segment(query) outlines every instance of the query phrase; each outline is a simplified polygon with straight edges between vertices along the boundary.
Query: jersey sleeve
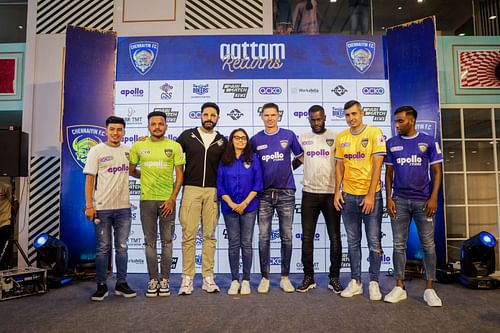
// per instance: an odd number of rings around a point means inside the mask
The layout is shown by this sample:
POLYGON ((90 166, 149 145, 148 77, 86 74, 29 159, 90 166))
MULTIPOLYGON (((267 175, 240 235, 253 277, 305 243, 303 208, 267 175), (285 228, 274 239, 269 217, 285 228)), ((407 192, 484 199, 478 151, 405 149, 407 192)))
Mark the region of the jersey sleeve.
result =
POLYGON ((252 164, 253 164, 254 174, 254 178, 253 182, 252 191, 256 191, 259 195, 263 190, 263 186, 262 169, 260 158, 255 154, 254 153, 252 164))
POLYGON ((137 142, 133 144, 130 150, 129 160, 130 164, 135 165, 136 165, 139 163, 138 146, 139 143, 137 142))
POLYGON ((394 164, 393 159, 393 155, 390 149, 391 144, 391 140, 389 139, 386 143, 386 154, 384 160, 384 164, 388 165, 392 165, 394 164))
POLYGON ((222 162, 220 162, 218 168, 218 172, 217 176, 216 181, 217 194, 220 199, 223 195, 227 195, 228 194, 226 188, 224 184, 224 167, 222 162))
POLYGON ((185 156, 181 145, 180 144, 176 144, 175 146, 174 157, 174 165, 176 166, 185 164, 185 156))
POLYGON ((335 140, 335 159, 338 160, 343 160, 343 151, 340 144, 339 136, 337 136, 335 140))
POLYGON ((295 156, 299 156, 302 155, 303 151, 303 150, 294 132, 291 132, 291 137, 292 135, 291 142, 291 149, 292 151, 295 156))
POLYGON ((98 172, 98 156, 96 148, 95 150, 95 145, 89 152, 87 155, 87 158, 85 166, 82 173, 95 176, 98 172))
POLYGON ((443 161, 442 151, 441 150, 438 142, 434 140, 433 144, 429 144, 429 156, 430 164, 432 164, 439 163, 443 161))
POLYGON ((373 134, 371 139, 372 141, 373 149, 372 154, 375 155, 386 155, 386 144, 384 136, 382 132, 379 128, 374 128, 373 134))

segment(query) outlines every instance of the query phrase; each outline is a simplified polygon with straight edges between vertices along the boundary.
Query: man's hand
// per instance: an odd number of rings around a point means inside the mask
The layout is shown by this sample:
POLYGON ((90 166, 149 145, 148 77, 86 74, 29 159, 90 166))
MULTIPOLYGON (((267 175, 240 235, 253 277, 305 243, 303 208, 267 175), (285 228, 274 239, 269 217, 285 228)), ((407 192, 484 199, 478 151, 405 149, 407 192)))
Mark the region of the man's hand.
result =
POLYGON ((175 200, 173 199, 167 199, 161 206, 160 204, 161 213, 161 217, 165 217, 173 213, 173 212, 175 205, 175 200))
POLYGON ((365 214, 369 214, 373 212, 375 205, 375 195, 367 194, 363 199, 360 204, 361 207, 362 205, 362 213, 365 214))
POLYGON ((334 197, 333 203, 337 211, 340 211, 343 207, 343 205, 344 201, 341 193, 339 192, 335 192, 334 197))
POLYGON ((386 207, 388 213, 391 218, 395 218, 397 212, 396 211, 396 206, 394 200, 390 197, 387 198, 386 207))
POLYGON ((96 212, 94 208, 92 207, 87 207, 84 212, 87 219, 91 221, 94 221, 96 216, 96 212))
POLYGON ((437 199, 437 198, 431 196, 426 202, 424 205, 425 211, 426 209, 426 214, 429 218, 435 215, 438 206, 437 199))

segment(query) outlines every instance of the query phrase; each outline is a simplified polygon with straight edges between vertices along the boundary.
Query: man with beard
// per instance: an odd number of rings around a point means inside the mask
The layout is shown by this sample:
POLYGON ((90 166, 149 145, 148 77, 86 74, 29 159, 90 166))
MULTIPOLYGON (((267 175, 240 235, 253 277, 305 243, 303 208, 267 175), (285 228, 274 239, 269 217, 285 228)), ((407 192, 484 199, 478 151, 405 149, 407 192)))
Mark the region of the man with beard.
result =
POLYGON ((183 265, 182 282, 179 291, 179 295, 190 295, 193 290, 193 280, 195 273, 195 244, 201 215, 201 220, 203 236, 202 257, 202 270, 203 282, 202 289, 209 293, 218 292, 219 288, 215 282, 213 275, 215 250, 216 246, 215 230, 219 215, 218 201, 216 187, 216 179, 219 162, 227 144, 227 139, 214 129, 219 118, 220 111, 218 105, 208 101, 201 106, 201 122, 202 126, 186 130, 178 137, 177 141, 183 148, 186 158, 184 185, 179 217, 182 228, 182 243, 183 265))
POLYGON ((302 261, 304 273, 303 283, 295 290, 302 293, 317 287, 314 278, 313 252, 317 221, 320 213, 323 213, 330 241, 330 257, 329 280, 328 288, 337 294, 341 292, 339 277, 341 261, 340 215, 333 205, 333 199, 335 191, 335 141, 337 133, 326 129, 325 124, 326 117, 323 107, 319 105, 314 105, 308 109, 308 117, 312 132, 303 133, 299 137, 299 142, 305 154, 294 160, 294 168, 298 167, 300 163, 304 163, 303 189, 301 207, 302 237, 302 261))
POLYGON ((181 146, 176 142, 165 137, 166 127, 166 113, 159 111, 155 111, 148 114, 148 128, 151 135, 143 141, 139 141, 133 144, 130 153, 130 174, 135 177, 140 178, 141 187, 140 202, 140 215, 145 241, 145 249, 149 278, 148 288, 146 293, 146 297, 166 296, 170 295, 169 279, 172 260, 172 243, 175 227, 175 211, 176 199, 183 181, 183 165, 185 161, 181 146), (160 275, 158 276, 157 244, 158 220, 160 233, 161 245, 160 275), (175 183, 172 175, 175 168, 175 183), (140 171, 136 168, 140 163, 140 171))

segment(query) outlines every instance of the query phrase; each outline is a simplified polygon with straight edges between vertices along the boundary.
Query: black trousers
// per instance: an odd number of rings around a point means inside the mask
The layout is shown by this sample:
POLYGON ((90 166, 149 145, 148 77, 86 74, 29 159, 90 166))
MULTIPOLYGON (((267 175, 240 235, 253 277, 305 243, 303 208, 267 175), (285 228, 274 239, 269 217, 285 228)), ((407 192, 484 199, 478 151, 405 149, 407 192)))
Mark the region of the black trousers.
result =
POLYGON ((305 276, 314 277, 314 271, 313 257, 314 247, 314 241, 319 214, 322 213, 325 221, 330 242, 330 257, 329 278, 338 278, 340 272, 342 252, 340 229, 340 220, 341 216, 340 212, 336 210, 333 204, 333 194, 323 194, 311 193, 303 191, 302 195, 301 210, 302 236, 302 262, 305 276))
POLYGON ((7 269, 11 259, 12 253, 12 243, 9 243, 7 247, 6 248, 6 244, 9 239, 11 235, 11 230, 12 226, 10 225, 6 225, 8 226, 1 227, 0 230, 0 255, 4 254, 0 261, 0 270, 4 270, 7 269), (5 251, 3 254, 4 249, 5 251))

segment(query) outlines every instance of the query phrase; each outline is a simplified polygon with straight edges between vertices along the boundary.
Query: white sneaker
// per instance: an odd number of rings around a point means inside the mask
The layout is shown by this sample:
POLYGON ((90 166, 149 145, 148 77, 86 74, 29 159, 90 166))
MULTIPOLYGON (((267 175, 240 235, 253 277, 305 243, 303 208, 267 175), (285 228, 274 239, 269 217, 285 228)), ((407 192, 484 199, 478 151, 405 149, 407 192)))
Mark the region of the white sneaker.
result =
POLYGON ((240 294, 243 295, 247 295, 251 294, 251 290, 250 283, 248 280, 243 280, 241 285, 240 294))
POLYGON ((286 277, 282 277, 280 281, 280 287, 284 292, 291 293, 295 291, 295 289, 288 276, 284 276, 286 277))
POLYGON ((378 282, 376 281, 370 281, 369 286, 369 296, 370 300, 378 301, 382 299, 382 295, 380 291, 378 282))
POLYGON ((269 286, 270 282, 269 279, 263 277, 260 282, 257 290, 258 292, 259 293, 264 294, 269 292, 269 286))
POLYGON ((238 280, 233 280, 231 283, 230 287, 227 292, 229 296, 230 295, 237 295, 239 291, 240 287, 240 284, 238 280))
POLYGON ((423 297, 427 304, 428 305, 432 307, 440 307, 442 306, 442 302, 440 298, 438 296, 434 289, 426 289, 423 297))
POLYGON ((218 292, 220 291, 219 287, 218 287, 213 278, 213 276, 208 276, 204 278, 203 281, 202 289, 209 293, 213 293, 218 292))
POLYGON ((182 281, 181 286, 178 293, 180 295, 191 295, 193 290, 193 283, 192 278, 186 276, 182 278, 182 281))
POLYGON ((363 287, 362 282, 358 283, 356 279, 351 279, 351 280, 346 288, 340 293, 341 297, 349 298, 354 296, 356 295, 363 294, 363 287))
POLYGON ((397 303, 403 300, 407 300, 407 291, 402 288, 398 286, 395 286, 389 294, 388 294, 384 297, 384 301, 390 303, 397 303))

